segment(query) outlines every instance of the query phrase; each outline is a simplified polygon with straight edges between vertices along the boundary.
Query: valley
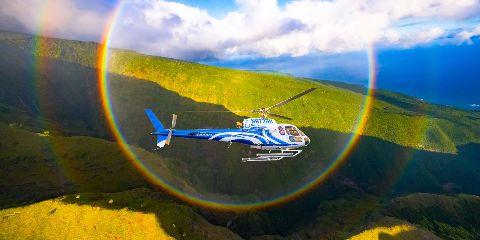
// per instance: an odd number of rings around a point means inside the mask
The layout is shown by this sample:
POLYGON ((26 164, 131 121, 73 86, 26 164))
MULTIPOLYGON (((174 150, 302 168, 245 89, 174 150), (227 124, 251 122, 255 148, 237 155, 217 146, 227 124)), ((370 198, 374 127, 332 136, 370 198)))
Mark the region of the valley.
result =
POLYGON ((480 214, 478 201, 480 173, 480 113, 427 103, 412 97, 380 90, 367 97, 365 89, 355 86, 264 72, 247 72, 146 55, 119 49, 112 49, 108 68, 110 99, 103 99, 99 92, 97 63, 100 44, 33 36, 2 31, 0 35, 0 152, 0 229, 0 238, 8 238, 19 232, 25 238, 35 235, 47 237, 55 231, 64 236, 139 238, 145 237, 187 239, 320 239, 343 239, 383 231, 386 237, 413 239, 423 236, 455 239, 478 238, 478 223, 470 221, 473 214, 480 214), (154 144, 151 126, 143 112, 143 108, 152 108, 163 122, 169 123, 172 113, 178 114, 177 128, 233 127, 235 122, 247 117, 233 113, 221 114, 186 113, 191 110, 231 111, 255 108, 272 103, 310 87, 318 87, 317 91, 280 109, 277 113, 294 118, 292 123, 299 126, 313 141, 298 158, 280 162, 244 164, 239 158, 249 153, 244 146, 174 139, 171 146, 160 151, 152 151, 154 144), (172 189, 203 200, 222 203, 228 206, 262 202, 288 194, 320 178, 312 188, 288 202, 271 207, 242 210, 211 208, 173 197, 172 189), (106 100, 112 107, 118 127, 138 158, 133 160, 127 156, 110 131, 111 122, 106 119, 102 105, 106 100), (373 101, 365 127, 345 158, 338 158, 352 137, 362 112, 365 98, 373 101), (84 227, 72 233, 68 230, 73 218, 84 227), (140 224, 127 229, 120 227, 127 220, 140 224), (13 227, 19 225, 35 225, 31 232, 13 227), (459 212, 468 212, 463 219, 449 220, 459 212), (38 222, 32 222, 32 212, 39 212, 38 222), (415 201, 426 202, 430 203, 419 208, 415 201), (444 209, 441 216, 436 215, 437 209, 444 209), (165 182, 171 189, 167 189, 158 182, 165 182))

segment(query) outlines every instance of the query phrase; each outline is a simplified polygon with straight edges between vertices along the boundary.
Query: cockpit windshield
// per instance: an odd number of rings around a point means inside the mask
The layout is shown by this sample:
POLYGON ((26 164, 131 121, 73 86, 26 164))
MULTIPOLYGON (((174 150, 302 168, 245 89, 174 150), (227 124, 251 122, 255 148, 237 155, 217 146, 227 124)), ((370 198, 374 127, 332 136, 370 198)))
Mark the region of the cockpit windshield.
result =
POLYGON ((296 127, 292 126, 285 126, 285 129, 288 134, 288 135, 295 136, 299 136, 301 135, 299 130, 296 127))

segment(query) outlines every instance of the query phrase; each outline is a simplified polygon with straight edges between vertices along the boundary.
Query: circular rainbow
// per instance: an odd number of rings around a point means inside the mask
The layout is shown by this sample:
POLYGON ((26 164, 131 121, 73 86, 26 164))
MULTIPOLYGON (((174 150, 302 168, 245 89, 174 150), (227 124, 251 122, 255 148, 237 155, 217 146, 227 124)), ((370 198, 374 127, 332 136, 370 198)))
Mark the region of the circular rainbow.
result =
POLYGON ((108 83, 109 45, 112 38, 112 34, 116 21, 125 5, 125 1, 119 1, 115 9, 109 18, 105 27, 98 58, 98 70, 99 86, 102 104, 103 109, 111 131, 120 145, 123 152, 138 170, 152 182, 161 187, 171 194, 182 200, 194 205, 221 210, 242 211, 270 207, 291 201, 311 190, 321 183, 333 172, 338 169, 350 154, 362 134, 371 112, 374 98, 373 96, 376 82, 376 67, 374 47, 371 44, 367 49, 367 53, 369 70, 368 81, 368 90, 364 99, 360 113, 351 136, 344 148, 323 172, 311 181, 294 190, 277 197, 262 201, 257 202, 239 203, 229 203, 200 198, 186 193, 153 174, 142 162, 136 155, 120 130, 112 109, 110 99, 108 83))

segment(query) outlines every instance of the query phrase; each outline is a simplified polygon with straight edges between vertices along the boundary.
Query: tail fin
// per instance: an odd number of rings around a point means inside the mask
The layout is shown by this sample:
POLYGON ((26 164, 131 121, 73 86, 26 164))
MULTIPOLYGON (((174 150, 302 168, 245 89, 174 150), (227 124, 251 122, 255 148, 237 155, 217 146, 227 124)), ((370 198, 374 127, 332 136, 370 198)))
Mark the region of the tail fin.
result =
POLYGON ((145 112, 155 129, 158 132, 164 131, 165 129, 161 122, 158 119, 151 109, 145 109, 145 112))
POLYGON ((151 109, 145 109, 145 112, 147 116, 151 122, 154 128, 155 128, 155 132, 151 133, 154 135, 157 135, 157 143, 156 142, 157 147, 161 148, 165 146, 168 136, 166 135, 158 135, 160 133, 165 133, 169 131, 167 130, 166 130, 162 124, 158 119, 151 109))

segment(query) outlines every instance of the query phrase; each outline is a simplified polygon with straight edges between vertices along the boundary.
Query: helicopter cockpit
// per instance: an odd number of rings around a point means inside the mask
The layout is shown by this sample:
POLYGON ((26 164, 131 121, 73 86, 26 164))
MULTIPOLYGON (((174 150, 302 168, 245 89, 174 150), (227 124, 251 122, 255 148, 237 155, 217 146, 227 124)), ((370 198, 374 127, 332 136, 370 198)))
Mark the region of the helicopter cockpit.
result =
POLYGON ((286 125, 284 128, 289 137, 290 142, 301 142, 305 141, 305 145, 307 145, 310 143, 310 139, 300 130, 296 127, 292 125, 286 125))

